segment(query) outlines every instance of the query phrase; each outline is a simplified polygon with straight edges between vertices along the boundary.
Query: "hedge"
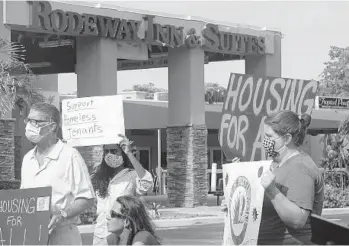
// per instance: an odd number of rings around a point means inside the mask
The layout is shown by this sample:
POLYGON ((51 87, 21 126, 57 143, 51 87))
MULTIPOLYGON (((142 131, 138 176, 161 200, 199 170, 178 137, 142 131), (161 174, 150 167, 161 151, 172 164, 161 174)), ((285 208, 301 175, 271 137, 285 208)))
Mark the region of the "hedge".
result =
POLYGON ((0 190, 18 189, 20 188, 20 182, 22 181, 18 180, 10 180, 6 181, 2 180, 1 182, 0 180, 0 190))

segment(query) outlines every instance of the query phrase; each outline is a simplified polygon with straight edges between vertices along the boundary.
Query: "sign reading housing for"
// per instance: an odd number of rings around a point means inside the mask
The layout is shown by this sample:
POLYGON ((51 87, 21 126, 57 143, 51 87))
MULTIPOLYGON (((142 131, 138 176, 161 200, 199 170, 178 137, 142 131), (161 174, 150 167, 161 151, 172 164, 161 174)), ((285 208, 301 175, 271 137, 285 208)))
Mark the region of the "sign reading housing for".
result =
POLYGON ((0 241, 1 245, 47 245, 48 241, 48 225, 50 221, 51 211, 50 213, 51 199, 51 187, 46 187, 42 188, 27 189, 15 190, 0 190, 0 241))
POLYGON ((221 124, 219 134, 219 142, 229 162, 235 157, 239 157, 243 161, 254 161, 265 160, 266 158, 262 143, 263 141, 263 123, 266 117, 281 110, 291 110, 300 115, 305 113, 310 114, 313 108, 314 101, 318 87, 318 82, 313 80, 304 80, 277 78, 269 77, 261 78, 250 75, 236 74, 231 74, 226 96, 222 112, 221 124))
POLYGON ((63 100, 62 105, 62 127, 63 137, 67 142, 73 146, 88 146, 110 144, 116 144, 120 138, 117 134, 125 134, 124 118, 123 111, 123 98, 119 95, 115 96, 110 96, 92 97, 72 99, 63 100))

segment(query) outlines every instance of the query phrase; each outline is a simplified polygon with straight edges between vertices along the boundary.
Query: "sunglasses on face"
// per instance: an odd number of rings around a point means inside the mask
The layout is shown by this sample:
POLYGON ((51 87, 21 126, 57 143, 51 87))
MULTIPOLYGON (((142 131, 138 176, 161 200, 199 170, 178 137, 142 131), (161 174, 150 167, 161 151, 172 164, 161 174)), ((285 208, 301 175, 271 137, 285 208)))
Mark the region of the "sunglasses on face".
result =
POLYGON ((114 218, 120 219, 124 219, 125 217, 125 216, 116 212, 112 210, 111 209, 110 216, 111 218, 116 219, 114 218))

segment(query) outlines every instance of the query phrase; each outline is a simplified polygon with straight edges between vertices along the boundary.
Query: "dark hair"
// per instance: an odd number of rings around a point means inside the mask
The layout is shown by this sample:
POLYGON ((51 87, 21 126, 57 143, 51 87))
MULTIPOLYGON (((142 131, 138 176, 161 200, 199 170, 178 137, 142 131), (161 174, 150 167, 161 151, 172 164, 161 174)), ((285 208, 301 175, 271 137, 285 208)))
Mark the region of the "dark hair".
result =
POLYGON ((46 119, 57 124, 56 131, 58 130, 61 120, 61 116, 59 111, 54 105, 47 103, 36 103, 32 105, 30 110, 33 110, 38 111, 45 114, 46 115, 46 119))
POLYGON ((130 220, 131 226, 131 235, 128 240, 127 245, 131 245, 134 237, 139 231, 146 231, 156 238, 156 239, 160 244, 160 240, 155 232, 155 227, 146 209, 146 207, 140 198, 134 196, 126 195, 117 197, 116 201, 121 205, 121 214, 125 216, 126 218, 130 220))
POLYGON ((297 114, 293 112, 288 110, 284 110, 277 113, 266 118, 265 123, 271 127, 278 135, 283 136, 289 133, 292 137, 293 142, 296 146, 300 146, 303 142, 306 134, 306 131, 311 122, 311 116, 307 114, 303 114, 300 119, 297 114))
MULTIPOLYGON (((105 159, 106 152, 107 151, 103 150, 103 157, 101 163, 97 168, 97 169, 91 178, 92 184, 95 191, 100 197, 105 198, 107 195, 108 191, 108 187, 111 180, 116 174, 115 172, 115 168, 112 168, 106 164, 105 159)), ((128 168, 132 169, 133 167, 128 157, 125 153, 120 147, 122 151, 123 163, 124 168, 128 168)))

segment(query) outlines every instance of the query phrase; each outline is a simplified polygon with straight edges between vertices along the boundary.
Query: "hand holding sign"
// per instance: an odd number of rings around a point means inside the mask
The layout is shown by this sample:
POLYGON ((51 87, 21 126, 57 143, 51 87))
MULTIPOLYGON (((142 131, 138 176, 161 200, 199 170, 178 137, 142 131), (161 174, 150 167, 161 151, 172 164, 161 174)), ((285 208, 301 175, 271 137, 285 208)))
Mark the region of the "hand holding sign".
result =
POLYGON ((56 214, 52 215, 50 222, 48 226, 49 232, 50 235, 55 228, 56 228, 58 224, 62 222, 63 218, 63 216, 59 214, 56 214))
POLYGON ((275 175, 269 170, 265 170, 265 171, 262 175, 261 179, 261 183, 263 187, 266 191, 267 192, 272 190, 276 187, 275 184, 275 175))
POLYGON ((126 154, 133 153, 136 149, 137 148, 133 145, 133 141, 130 141, 125 135, 119 134, 118 137, 120 137, 122 139, 119 144, 120 144, 120 146, 124 152, 126 154))

